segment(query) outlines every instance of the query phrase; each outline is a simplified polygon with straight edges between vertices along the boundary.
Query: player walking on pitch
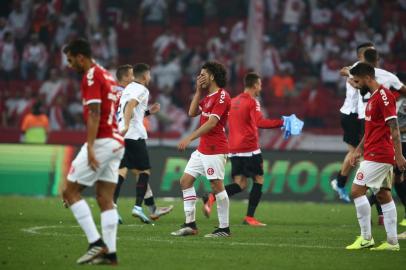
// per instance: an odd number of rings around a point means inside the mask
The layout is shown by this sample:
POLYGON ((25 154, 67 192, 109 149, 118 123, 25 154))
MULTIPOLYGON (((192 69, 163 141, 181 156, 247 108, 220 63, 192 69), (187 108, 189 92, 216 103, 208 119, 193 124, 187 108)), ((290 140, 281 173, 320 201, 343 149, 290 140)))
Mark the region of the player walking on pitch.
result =
MULTIPOLYGON (((229 116, 229 155, 232 166, 232 176, 234 183, 225 186, 228 196, 232 196, 246 189, 248 184, 247 178, 252 178, 253 184, 249 197, 247 213, 243 223, 252 226, 265 226, 266 224, 259 222, 254 216, 257 207, 261 199, 263 182, 263 160, 259 145, 258 128, 278 128, 283 126, 283 120, 276 119, 274 120, 264 118, 261 112, 260 104, 256 97, 259 97, 262 89, 262 84, 260 76, 252 72, 245 75, 244 82, 245 87, 244 92, 231 100, 231 106, 229 116)), ((203 212, 208 218, 211 212, 211 208, 216 199, 213 193, 203 196, 203 212)))
POLYGON ((71 210, 75 218, 86 235, 89 245, 88 251, 77 260, 77 264, 117 264, 116 247, 117 226, 118 214, 113 204, 113 196, 118 176, 118 167, 124 152, 123 139, 118 133, 115 115, 115 104, 117 97, 115 91, 115 80, 107 71, 93 62, 89 43, 81 38, 69 43, 63 50, 67 57, 70 67, 83 74, 81 88, 84 107, 84 118, 87 125, 87 141, 82 147, 72 164, 63 193, 63 198, 71 210), (96 199, 101 211, 101 221, 102 239, 94 222, 89 206, 81 196, 83 188, 96 184, 96 199))
POLYGON ((195 218, 196 212, 196 193, 193 183, 199 175, 204 175, 210 182, 211 187, 216 198, 219 223, 218 229, 209 234, 204 237, 225 237, 230 236, 229 221, 229 199, 223 183, 226 160, 228 152, 228 144, 225 129, 226 124, 230 107, 230 98, 228 93, 223 88, 226 84, 226 71, 223 65, 215 62, 207 62, 203 66, 197 80, 196 92, 192 100, 189 111, 189 116, 194 117, 200 115, 200 127, 185 138, 181 140, 177 148, 182 151, 195 139, 200 138, 200 142, 197 150, 193 152, 187 164, 183 175, 180 180, 180 184, 183 194, 185 216, 186 220, 181 229, 170 233, 175 236, 179 236, 196 235, 198 231, 195 218))
POLYGON ((114 202, 117 203, 122 183, 126 177, 129 169, 135 175, 139 176, 138 182, 136 186, 136 201, 132 211, 132 215, 139 218, 143 223, 150 223, 150 219, 145 215, 142 209, 142 202, 144 201, 150 212, 150 218, 154 220, 158 219, 159 217, 168 213, 173 209, 173 205, 166 207, 156 207, 152 191, 148 182, 149 178, 150 169, 148 152, 146 148, 145 141, 147 138, 147 133, 143 123, 144 116, 157 113, 160 109, 159 103, 154 104, 148 109, 147 109, 149 92, 147 88, 150 80, 150 74, 149 67, 145 64, 136 64, 134 67, 130 65, 122 65, 117 68, 116 76, 118 80, 120 89, 118 95, 120 99, 117 111, 119 126, 125 130, 126 120, 129 127, 125 137, 125 153, 119 167, 118 183, 114 195, 114 202), (126 109, 127 111, 127 116, 131 118, 126 119, 126 109))
POLYGON ((406 169, 406 161, 402 154, 402 147, 397 119, 395 99, 392 93, 375 80, 375 71, 372 65, 365 63, 359 63, 350 70, 354 83, 363 96, 368 92, 372 95, 367 104, 365 112, 365 133, 364 137, 354 152, 350 157, 350 161, 353 166, 363 153, 364 160, 362 161, 354 179, 351 192, 356 209, 358 221, 361 229, 361 235, 356 239, 354 243, 346 247, 346 249, 358 249, 369 248, 375 245, 371 230, 371 207, 365 194, 370 187, 376 194, 381 205, 384 217, 384 224, 387 235, 387 240, 377 247, 370 250, 400 250, 397 237, 397 216, 396 207, 391 195, 391 186, 393 167, 396 164, 399 169, 403 171, 406 169))

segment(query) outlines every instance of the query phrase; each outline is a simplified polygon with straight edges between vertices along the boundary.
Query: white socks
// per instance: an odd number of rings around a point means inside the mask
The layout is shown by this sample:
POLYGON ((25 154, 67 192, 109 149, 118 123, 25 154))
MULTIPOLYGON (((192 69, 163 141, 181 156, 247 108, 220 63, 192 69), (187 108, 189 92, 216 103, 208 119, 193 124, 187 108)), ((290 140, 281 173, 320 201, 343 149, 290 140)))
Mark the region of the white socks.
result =
POLYGON ((229 198, 226 191, 224 189, 223 191, 215 195, 217 204, 217 208, 219 223, 219 228, 225 228, 229 227, 229 198))
MULTIPOLYGON (((79 201, 70 206, 71 211, 72 211, 74 216, 85 234, 89 243, 92 243, 100 239, 100 235, 97 229, 93 219, 92 214, 88 205, 84 199, 83 199, 79 201)), ((117 219, 115 221, 117 224, 117 219)))
POLYGON ((364 239, 369 240, 371 239, 371 208, 368 200, 366 196, 365 195, 354 199, 355 206, 356 208, 357 216, 361 231, 361 235, 364 239))
POLYGON ((111 209, 101 213, 101 223, 103 239, 108 249, 108 253, 112 253, 116 252, 116 244, 118 220, 118 214, 116 209, 111 209))
POLYGON ((385 204, 381 204, 383 214, 384 218, 384 224, 387 235, 387 239, 388 243, 393 244, 393 245, 398 243, 397 234, 397 213, 395 204, 393 200, 390 202, 385 204))
POLYGON ((150 186, 148 183, 146 194, 145 192, 144 199, 147 199, 153 197, 153 194, 150 186))
POLYGON ((195 222, 195 218, 196 210, 195 206, 196 204, 196 192, 194 187, 189 188, 184 190, 182 190, 183 194, 184 206, 184 210, 186 219, 186 223, 188 223, 195 222))

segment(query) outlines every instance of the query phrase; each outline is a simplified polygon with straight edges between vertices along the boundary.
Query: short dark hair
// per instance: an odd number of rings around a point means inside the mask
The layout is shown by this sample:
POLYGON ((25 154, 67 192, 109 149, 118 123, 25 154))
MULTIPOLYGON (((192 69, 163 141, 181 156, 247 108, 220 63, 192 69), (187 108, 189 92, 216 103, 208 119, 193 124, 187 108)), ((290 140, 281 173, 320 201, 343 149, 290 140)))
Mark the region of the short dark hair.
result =
POLYGON ((221 64, 217 62, 211 61, 207 62, 202 66, 202 69, 206 69, 210 74, 214 76, 214 80, 218 86, 222 88, 226 86, 227 80, 227 72, 224 66, 221 64))
POLYGON ((244 84, 245 88, 252 88, 261 78, 257 73, 253 72, 250 72, 246 74, 244 78, 244 84))
POLYGON ((359 44, 356 49, 357 54, 359 54, 361 49, 369 47, 373 47, 375 45, 371 42, 366 42, 359 44))
POLYGON ((76 56, 80 54, 88 58, 92 58, 92 54, 90 44, 87 40, 80 38, 78 39, 73 40, 66 45, 63 49, 63 51, 65 54, 69 53, 73 55, 74 56, 76 56))
POLYGON ((138 63, 133 66, 133 73, 135 77, 139 77, 143 75, 145 72, 150 71, 150 66, 144 63, 138 63))
POLYGON ((352 68, 350 70, 350 74, 354 76, 361 76, 359 77, 369 76, 373 78, 375 77, 375 72, 374 67, 370 64, 361 62, 357 64, 352 68))
POLYGON ((372 48, 370 48, 364 51, 364 58, 366 62, 371 64, 374 65, 379 59, 379 55, 377 50, 372 48))
POLYGON ((124 64, 126 65, 122 65, 117 68, 116 73, 116 77, 118 81, 122 80, 123 76, 127 74, 130 69, 132 69, 134 68, 130 65, 128 64, 124 64))

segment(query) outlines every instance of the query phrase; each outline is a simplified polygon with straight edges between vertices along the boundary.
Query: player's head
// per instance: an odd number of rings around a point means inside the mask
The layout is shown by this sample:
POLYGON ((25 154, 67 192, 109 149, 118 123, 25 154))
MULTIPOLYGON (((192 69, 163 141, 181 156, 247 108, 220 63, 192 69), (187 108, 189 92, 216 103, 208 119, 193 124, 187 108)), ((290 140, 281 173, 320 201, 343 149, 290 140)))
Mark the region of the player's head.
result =
POLYGON ((203 65, 201 69, 200 76, 201 76, 205 77, 207 82, 208 82, 207 86, 203 86, 203 88, 210 88, 215 87, 224 88, 226 85, 227 77, 227 73, 225 68, 222 64, 212 61, 214 62, 207 62, 203 65))
POLYGON ((255 96, 259 96, 262 89, 262 83, 261 78, 257 73, 253 72, 250 72, 246 74, 244 78, 244 86, 246 90, 252 90, 255 96))
POLYGON ((379 60, 379 55, 376 49, 372 48, 369 48, 364 51, 364 60, 365 62, 370 64, 376 67, 379 60))
POLYGON ((358 89, 360 89, 360 93, 364 96, 365 94, 369 92, 371 83, 376 80, 375 79, 375 70, 373 66, 369 64, 364 62, 361 62, 357 64, 357 65, 350 69, 350 74, 352 75, 352 79, 358 89))
POLYGON ((124 86, 124 87, 135 80, 133 72, 133 68, 131 65, 127 64, 126 64, 118 67, 116 71, 116 77, 120 85, 124 86))
POLYGON ((76 71, 81 73, 85 71, 85 67, 91 59, 92 55, 91 49, 90 45, 88 41, 84 39, 75 39, 70 42, 64 47, 63 51, 67 57, 68 62, 70 67, 74 69, 76 71))
POLYGON ((148 86, 151 80, 151 77, 150 66, 146 64, 142 63, 138 63, 133 66, 133 71, 134 77, 136 81, 141 83, 145 85, 146 86, 148 86))
POLYGON ((363 56, 364 58, 364 52, 365 50, 370 48, 374 48, 374 44, 371 42, 364 42, 366 43, 362 43, 357 46, 356 50, 358 59, 361 61, 364 61, 363 56))

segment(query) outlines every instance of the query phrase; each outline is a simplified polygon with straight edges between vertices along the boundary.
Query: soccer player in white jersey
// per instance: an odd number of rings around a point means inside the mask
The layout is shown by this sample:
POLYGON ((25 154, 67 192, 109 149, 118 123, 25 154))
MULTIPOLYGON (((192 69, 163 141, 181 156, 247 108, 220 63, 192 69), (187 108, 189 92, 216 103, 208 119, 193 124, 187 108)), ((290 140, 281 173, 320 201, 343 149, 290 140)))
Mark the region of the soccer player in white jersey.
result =
POLYGON ((145 140, 147 139, 147 132, 143 122, 145 114, 148 108, 149 92, 147 88, 151 79, 150 67, 147 64, 139 63, 133 66, 134 81, 128 84, 123 91, 121 95, 119 105, 117 110, 118 116, 118 123, 120 132, 124 135, 125 141, 125 150, 124 157, 120 165, 120 169, 126 168, 138 176, 136 191, 136 201, 131 214, 146 223, 150 223, 150 219, 145 214, 142 208, 142 204, 148 188, 151 166, 145 140))
MULTIPOLYGON (((118 98, 119 96, 118 108, 120 108, 120 100, 124 90, 128 85, 132 83, 136 80, 134 76, 133 67, 132 65, 126 64, 118 67, 116 73, 116 77, 118 81, 118 98)), ((150 214, 150 219, 155 220, 161 216, 169 213, 174 207, 171 205, 167 207, 156 207, 154 199, 150 184, 147 185, 147 190, 144 197, 144 203, 148 207, 150 214)), ((119 172, 118 181, 114 195, 114 202, 116 205, 120 193, 121 187, 128 173, 128 169, 126 164, 128 161, 125 157, 121 162, 119 172)), ((149 109, 145 111, 145 116, 157 113, 160 109, 159 103, 154 103, 149 109)), ((136 193, 138 196, 142 196, 144 186, 136 185, 136 193)), ((139 217, 144 223, 149 223, 149 220, 142 212, 139 217)), ((117 118, 124 119, 119 115, 122 110, 119 110, 117 114, 117 118)), ((128 153, 127 158, 133 155, 137 155, 136 151, 135 153, 128 153)), ((135 151, 127 147, 125 151, 135 151)), ((118 222, 122 223, 121 217, 118 222)), ((140 82, 144 81, 141 78, 140 82)), ((137 206, 137 200, 136 203, 137 206)))
POLYGON ((81 86, 84 110, 84 118, 87 125, 87 140, 72 163, 71 167, 63 193, 64 202, 68 205, 87 238, 89 245, 88 251, 77 260, 77 264, 108 264, 113 265, 117 264, 116 245, 117 225, 118 215, 113 203, 113 197, 118 175, 118 167, 124 152, 124 142, 122 136, 118 133, 115 115, 115 104, 117 97, 115 91, 115 80, 106 70, 93 62, 89 43, 82 39, 76 39, 69 43, 64 49, 70 67, 83 74, 81 86), (84 188, 92 185, 96 185, 96 197, 101 213, 101 223, 102 239, 97 229, 88 204, 80 195, 84 188))
POLYGON ((225 237, 230 236, 229 221, 229 199, 223 183, 225 171, 225 167, 228 151, 228 143, 225 131, 225 126, 227 122, 231 101, 229 94, 223 88, 226 84, 226 71, 223 65, 216 62, 207 62, 202 66, 200 74, 197 79, 196 92, 192 100, 189 110, 189 116, 194 117, 200 115, 200 124, 199 128, 180 141, 177 148, 182 151, 195 139, 200 138, 200 142, 197 150, 193 152, 187 164, 183 175, 179 182, 182 189, 184 203, 185 221, 181 229, 170 233, 175 236, 197 235, 196 214, 196 192, 194 187, 194 183, 197 177, 201 175, 205 176, 209 181, 217 202, 217 210, 219 222, 218 228, 211 233, 204 236, 207 237, 225 237))
POLYGON ((373 66, 367 63, 359 63, 350 70, 354 84, 363 96, 368 93, 372 94, 366 106, 365 115, 365 133, 363 139, 349 159, 353 166, 363 154, 364 159, 361 163, 354 180, 352 186, 351 194, 356 208, 357 216, 361 231, 361 235, 357 237, 354 243, 345 248, 351 250, 358 249, 371 248, 375 243, 371 231, 371 207, 367 198, 366 193, 369 188, 376 194, 382 208, 384 217, 384 224, 387 235, 387 240, 377 247, 371 250, 391 250, 395 251, 400 249, 397 237, 397 215, 396 206, 392 198, 391 194, 393 166, 395 165, 403 172, 406 168, 406 160, 402 154, 402 148, 396 112, 396 100, 391 91, 386 88, 375 80, 375 71, 373 66))
MULTIPOLYGON (((331 186, 338 194, 340 199, 349 204, 350 199, 345 187, 347 180, 352 168, 349 162, 349 158, 359 143, 363 135, 364 124, 363 113, 359 111, 362 110, 359 106, 359 92, 353 87, 352 87, 347 78, 346 87, 346 95, 344 103, 340 109, 341 117, 341 126, 343 130, 343 140, 347 145, 348 151, 343 161, 341 168, 336 177, 336 178, 331 181, 331 186)), ((369 48, 373 48, 373 44, 369 42, 358 45, 357 50, 356 48, 358 60, 363 62, 364 51, 369 48)), ((340 75, 348 77, 348 71, 351 67, 346 67, 341 70, 340 75)))

